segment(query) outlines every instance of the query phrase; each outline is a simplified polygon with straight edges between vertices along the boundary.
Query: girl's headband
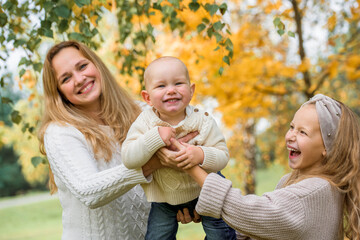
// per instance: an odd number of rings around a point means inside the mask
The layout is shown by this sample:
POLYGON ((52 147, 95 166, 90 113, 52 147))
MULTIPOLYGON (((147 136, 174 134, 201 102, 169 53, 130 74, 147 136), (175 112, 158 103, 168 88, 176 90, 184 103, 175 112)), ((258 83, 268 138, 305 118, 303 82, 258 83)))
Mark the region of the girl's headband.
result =
POLYGON ((311 103, 315 103, 316 109, 318 116, 319 123, 322 136, 326 151, 328 152, 331 148, 339 123, 341 115, 341 107, 339 103, 335 100, 331 98, 321 94, 317 94, 308 101, 301 106, 311 103))

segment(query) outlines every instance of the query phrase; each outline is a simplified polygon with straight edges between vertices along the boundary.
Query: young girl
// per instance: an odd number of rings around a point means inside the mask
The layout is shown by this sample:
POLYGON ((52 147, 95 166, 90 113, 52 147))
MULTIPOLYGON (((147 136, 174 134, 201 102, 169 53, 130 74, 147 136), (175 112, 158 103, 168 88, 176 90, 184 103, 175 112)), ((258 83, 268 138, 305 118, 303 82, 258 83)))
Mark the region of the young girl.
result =
MULTIPOLYGON (((232 227, 239 231, 239 239, 249 239, 249 237, 256 239, 321 239, 325 240, 334 239, 344 240, 344 233, 351 240, 360 240, 360 130, 359 119, 347 106, 324 95, 318 94, 300 107, 290 124, 290 128, 285 137, 287 149, 289 150, 289 165, 294 171, 281 179, 275 191, 266 193, 262 196, 249 195, 243 196, 239 189, 232 188, 230 181, 212 173, 208 174, 197 166, 187 171, 198 183, 202 188, 196 209, 199 214, 217 218, 221 217, 232 227)), ((172 139, 172 141, 179 148, 183 147, 172 139)))
POLYGON ((83 44, 73 41, 66 41, 53 46, 48 52, 44 63, 43 74, 43 81, 45 102, 44 117, 39 133, 42 153, 47 155, 50 167, 50 187, 52 192, 58 190, 59 199, 63 209, 62 217, 63 229, 62 239, 119 239, 123 240, 144 239, 147 227, 147 219, 150 206, 147 202, 143 191, 138 184, 150 182, 143 176, 147 176, 162 166, 154 158, 141 168, 130 170, 125 167, 121 161, 120 145, 124 140, 130 126, 140 112, 140 108, 123 89, 119 87, 111 73, 98 56, 83 44))

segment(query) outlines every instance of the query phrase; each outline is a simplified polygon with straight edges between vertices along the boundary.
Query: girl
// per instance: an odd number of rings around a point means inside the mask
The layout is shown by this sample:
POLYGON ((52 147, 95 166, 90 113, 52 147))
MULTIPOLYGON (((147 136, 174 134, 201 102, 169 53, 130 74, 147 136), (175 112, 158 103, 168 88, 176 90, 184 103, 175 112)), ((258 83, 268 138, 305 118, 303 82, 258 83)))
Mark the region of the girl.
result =
POLYGON ((66 41, 53 46, 48 52, 44 63, 43 74, 43 81, 45 101, 44 117, 39 133, 40 145, 42 152, 48 159, 50 168, 50 186, 51 192, 58 190, 59 199, 63 209, 62 219, 63 225, 63 239, 118 239, 125 240, 144 239, 146 231, 149 207, 142 189, 138 184, 149 182, 145 177, 150 175, 153 171, 161 167, 158 160, 154 158, 140 169, 128 170, 121 162, 120 146, 124 140, 130 126, 141 111, 139 107, 123 89, 119 87, 108 69, 97 55, 83 44, 73 41, 66 41))
MULTIPOLYGON (((285 137, 287 148, 289 152, 289 165, 294 171, 281 179, 275 191, 266 193, 262 196, 249 195, 243 196, 239 189, 231 188, 231 182, 212 173, 208 174, 197 166, 187 171, 198 183, 202 188, 196 209, 199 214, 215 217, 222 217, 228 224, 239 232, 239 239, 289 239, 321 239, 325 240, 334 239, 344 239, 344 233, 350 239, 356 240, 360 239, 360 140, 360 130, 359 119, 347 106, 324 95, 318 94, 300 107, 293 119, 285 137)), ((179 148, 183 146, 172 140, 179 148)))

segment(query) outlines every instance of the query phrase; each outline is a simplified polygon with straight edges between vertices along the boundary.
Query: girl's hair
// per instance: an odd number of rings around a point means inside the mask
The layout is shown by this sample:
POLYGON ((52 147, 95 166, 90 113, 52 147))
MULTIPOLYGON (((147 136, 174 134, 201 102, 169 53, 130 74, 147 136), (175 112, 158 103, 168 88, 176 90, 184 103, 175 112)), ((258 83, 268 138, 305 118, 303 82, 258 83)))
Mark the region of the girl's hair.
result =
MULTIPOLYGON (((50 123, 69 124, 73 126, 83 133, 85 137, 92 147, 96 158, 99 159, 103 158, 106 161, 110 161, 114 144, 118 143, 121 144, 125 139, 129 128, 140 112, 140 108, 125 90, 120 87, 116 82, 113 76, 100 58, 91 50, 83 44, 75 41, 65 41, 53 46, 47 53, 43 68, 43 81, 45 104, 43 119, 39 131, 38 136, 40 143, 40 150, 42 154, 46 155, 44 144, 44 136, 46 129, 50 123), (107 133, 101 129, 96 121, 66 99, 59 90, 59 84, 56 75, 55 70, 52 65, 52 60, 61 50, 70 47, 77 49, 86 58, 93 63, 100 72, 101 82, 101 92, 100 97, 101 111, 99 114, 100 119, 113 130, 113 135, 111 139, 107 133)), ((55 193, 57 189, 50 166, 49 165, 49 185, 51 193, 55 193)))
POLYGON ((303 179, 309 177, 321 177, 327 180, 341 192, 345 195, 343 210, 344 210, 344 232, 349 239, 356 240, 360 240, 360 124, 358 116, 344 104, 339 101, 341 108, 341 116, 336 135, 331 148, 323 159, 320 167, 314 170, 312 174, 307 176, 301 176, 298 170, 294 170, 291 174, 286 184, 287 185, 298 182, 303 179))

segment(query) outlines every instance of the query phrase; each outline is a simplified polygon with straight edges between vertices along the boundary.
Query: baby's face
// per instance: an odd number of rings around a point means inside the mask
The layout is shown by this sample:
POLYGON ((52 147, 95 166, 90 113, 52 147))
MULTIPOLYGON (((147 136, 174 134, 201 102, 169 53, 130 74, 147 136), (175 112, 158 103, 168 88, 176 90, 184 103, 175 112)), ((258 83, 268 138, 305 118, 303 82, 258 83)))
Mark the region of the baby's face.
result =
POLYGON ((150 69, 147 70, 146 85, 146 90, 142 94, 145 101, 151 106, 158 110, 161 119, 170 123, 177 122, 183 120, 185 116, 185 109, 191 100, 194 92, 195 86, 189 82, 186 69, 180 61, 176 59, 165 59, 153 63, 150 69))

